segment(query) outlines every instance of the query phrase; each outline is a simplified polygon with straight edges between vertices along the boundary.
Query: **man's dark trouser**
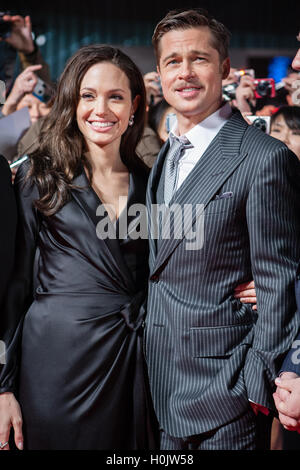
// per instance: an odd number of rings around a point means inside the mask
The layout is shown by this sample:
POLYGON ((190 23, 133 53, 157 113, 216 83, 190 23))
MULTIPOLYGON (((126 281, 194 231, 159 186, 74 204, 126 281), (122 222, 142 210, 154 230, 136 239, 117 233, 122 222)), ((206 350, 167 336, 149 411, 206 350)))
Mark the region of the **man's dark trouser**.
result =
POLYGON ((244 415, 240 416, 235 420, 221 427, 205 433, 184 438, 177 438, 170 436, 162 430, 161 432, 160 449, 163 450, 270 450, 270 440, 272 420, 273 418, 260 413, 256 416, 250 408, 244 415))

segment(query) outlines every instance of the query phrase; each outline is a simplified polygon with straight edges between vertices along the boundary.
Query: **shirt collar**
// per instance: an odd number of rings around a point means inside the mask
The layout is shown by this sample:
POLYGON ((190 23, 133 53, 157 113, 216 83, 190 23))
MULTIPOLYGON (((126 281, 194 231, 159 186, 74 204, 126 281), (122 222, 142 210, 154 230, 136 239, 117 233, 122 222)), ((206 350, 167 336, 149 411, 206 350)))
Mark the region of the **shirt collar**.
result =
POLYGON ((179 137, 177 134, 177 123, 175 123, 169 134, 170 144, 172 144, 174 138, 182 140, 188 139, 193 147, 197 147, 200 141, 207 140, 211 140, 218 133, 221 128, 227 121, 230 117, 232 113, 232 109, 229 103, 226 103, 222 106, 215 112, 196 125, 185 134, 179 137))

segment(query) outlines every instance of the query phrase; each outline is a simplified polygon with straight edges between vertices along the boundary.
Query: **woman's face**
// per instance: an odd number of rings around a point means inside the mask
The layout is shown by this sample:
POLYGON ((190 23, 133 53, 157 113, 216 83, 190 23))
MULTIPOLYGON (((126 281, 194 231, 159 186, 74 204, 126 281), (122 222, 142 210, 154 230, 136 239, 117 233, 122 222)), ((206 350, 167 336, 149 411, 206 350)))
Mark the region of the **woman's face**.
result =
POLYGON ((300 128, 296 130, 290 129, 286 123, 282 115, 279 115, 274 121, 271 126, 270 135, 280 140, 286 144, 290 150, 294 152, 300 161, 300 128))
POLYGON ((127 129, 130 116, 134 113, 137 107, 138 98, 137 97, 132 101, 130 86, 129 81, 125 73, 118 67, 108 62, 101 62, 90 67, 84 76, 81 83, 79 101, 77 107, 76 115, 78 126, 85 139, 89 151, 96 147, 104 147, 113 143, 120 145, 121 137, 127 129))
POLYGON ((30 117, 32 123, 37 121, 40 118, 47 115, 49 113, 50 109, 46 104, 32 94, 25 94, 21 101, 18 103, 17 110, 19 110, 25 107, 28 107, 28 109, 30 117))

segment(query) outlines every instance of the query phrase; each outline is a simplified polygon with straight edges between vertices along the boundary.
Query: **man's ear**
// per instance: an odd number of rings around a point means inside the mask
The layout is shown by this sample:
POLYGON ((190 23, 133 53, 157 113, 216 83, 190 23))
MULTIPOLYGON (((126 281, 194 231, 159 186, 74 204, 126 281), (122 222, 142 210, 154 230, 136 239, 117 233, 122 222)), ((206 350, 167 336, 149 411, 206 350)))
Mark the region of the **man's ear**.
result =
POLYGON ((227 78, 230 72, 230 60, 228 56, 222 63, 221 67, 222 69, 222 78, 223 80, 227 78))

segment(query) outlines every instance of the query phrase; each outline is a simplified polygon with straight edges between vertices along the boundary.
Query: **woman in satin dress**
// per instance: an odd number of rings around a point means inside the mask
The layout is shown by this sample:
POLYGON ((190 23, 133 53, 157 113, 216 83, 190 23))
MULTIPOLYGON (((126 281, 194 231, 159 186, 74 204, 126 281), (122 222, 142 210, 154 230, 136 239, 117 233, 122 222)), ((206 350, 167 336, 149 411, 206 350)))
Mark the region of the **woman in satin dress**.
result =
POLYGON ((156 445, 156 424, 149 397, 142 351, 142 331, 148 272, 148 243, 146 237, 137 237, 138 215, 129 210, 135 204, 144 204, 149 170, 134 153, 143 131, 146 104, 143 77, 130 58, 115 48, 98 44, 80 48, 68 62, 59 81, 55 101, 42 129, 40 147, 18 170, 15 183, 19 222, 17 236, 16 265, 1 318, 0 336, 6 343, 6 363, 0 370, 0 439, 2 448, 9 449, 9 431, 14 427, 14 442, 19 449, 98 449, 154 449, 156 445))

